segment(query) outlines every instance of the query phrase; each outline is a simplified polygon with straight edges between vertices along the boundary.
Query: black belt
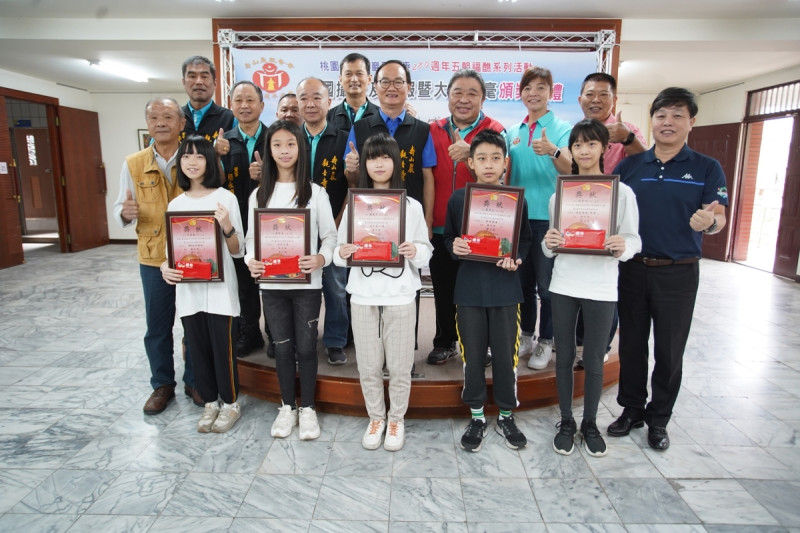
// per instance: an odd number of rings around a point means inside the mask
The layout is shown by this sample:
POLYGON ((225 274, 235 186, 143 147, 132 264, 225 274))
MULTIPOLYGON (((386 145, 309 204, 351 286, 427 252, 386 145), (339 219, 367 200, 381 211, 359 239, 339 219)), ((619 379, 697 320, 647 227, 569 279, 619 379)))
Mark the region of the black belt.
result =
POLYGON ((690 264, 698 262, 700 258, 694 257, 678 260, 674 260, 666 258, 657 258, 641 256, 634 256, 632 260, 642 263, 646 266, 651 267, 674 265, 679 265, 690 264))

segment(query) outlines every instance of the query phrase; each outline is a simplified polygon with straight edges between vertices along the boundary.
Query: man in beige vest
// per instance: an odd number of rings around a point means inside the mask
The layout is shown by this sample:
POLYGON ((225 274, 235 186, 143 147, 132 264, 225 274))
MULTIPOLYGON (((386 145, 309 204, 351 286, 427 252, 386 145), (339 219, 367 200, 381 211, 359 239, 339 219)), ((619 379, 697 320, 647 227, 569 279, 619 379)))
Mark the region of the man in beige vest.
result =
MULTIPOLYGON (((143 407, 146 415, 157 414, 165 410, 170 400, 174 398, 175 380, 172 331, 175 317, 175 286, 166 284, 158 267, 166 260, 165 214, 169 202, 182 192, 176 181, 176 156, 185 121, 184 114, 175 100, 170 98, 155 98, 147 103, 145 113, 148 130, 154 141, 149 147, 126 157, 122 166, 119 195, 114 206, 114 216, 123 228, 136 223, 139 263, 144 295, 147 329, 144 342, 151 369, 151 386, 155 389, 143 407)), ((185 357, 184 392, 198 405, 203 405, 194 388, 194 377, 189 357, 185 357)))

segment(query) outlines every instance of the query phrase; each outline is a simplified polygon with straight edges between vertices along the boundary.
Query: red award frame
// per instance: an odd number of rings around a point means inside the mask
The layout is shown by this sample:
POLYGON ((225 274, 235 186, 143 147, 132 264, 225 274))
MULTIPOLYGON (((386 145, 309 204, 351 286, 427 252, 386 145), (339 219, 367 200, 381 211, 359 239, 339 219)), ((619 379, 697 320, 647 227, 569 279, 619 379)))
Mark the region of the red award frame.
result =
POLYGON ((212 211, 168 211, 165 213, 167 242, 167 257, 170 268, 181 270, 184 276, 181 282, 224 282, 224 267, 222 245, 223 239, 221 228, 212 211))
POLYGON ((605 239, 616 232, 617 206, 619 175, 558 175, 555 196, 554 227, 560 231, 566 240, 565 245, 554 250, 555 253, 569 253, 603 255, 608 255, 612 253, 602 246, 605 239))
POLYGON ((301 272, 297 263, 300 257, 311 254, 310 230, 311 218, 310 209, 275 209, 263 208, 254 210, 255 249, 254 254, 257 260, 265 263, 265 274, 256 279, 256 283, 282 283, 307 284, 311 282, 311 275, 301 272))
POLYGON ((399 189, 351 189, 348 194, 348 219, 347 242, 359 245, 359 250, 350 257, 347 262, 348 267, 404 267, 405 259, 398 251, 399 245, 405 241, 406 191, 399 189))
POLYGON ((461 236, 469 243, 472 252, 461 258, 495 263, 505 257, 518 258, 519 237, 524 201, 524 189, 520 187, 467 183, 465 189, 465 197, 461 236))

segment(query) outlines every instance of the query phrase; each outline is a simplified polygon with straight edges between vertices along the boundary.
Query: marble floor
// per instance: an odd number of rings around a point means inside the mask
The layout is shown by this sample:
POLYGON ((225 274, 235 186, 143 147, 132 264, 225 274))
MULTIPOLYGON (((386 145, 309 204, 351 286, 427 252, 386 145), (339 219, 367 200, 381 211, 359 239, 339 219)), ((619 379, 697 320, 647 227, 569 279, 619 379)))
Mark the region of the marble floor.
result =
MULTIPOLYGON (((0 271, 0 498, 0 531, 29 532, 284 531, 403 532, 538 532, 597 531, 620 532, 800 531, 800 285, 746 267, 704 260, 694 326, 687 351, 683 385, 670 430, 673 446, 664 454, 648 449, 642 429, 626 438, 608 439, 609 455, 595 459, 579 451, 565 458, 550 448, 558 412, 552 407, 516 413, 530 445, 518 451, 509 450, 492 430, 480 453, 467 453, 457 446, 466 419, 407 420, 407 444, 401 452, 365 451, 359 443, 366 419, 321 413, 322 436, 316 441, 274 440, 268 435, 277 405, 243 396, 243 417, 228 434, 198 434, 194 428, 201 411, 182 395, 160 416, 145 417, 140 410, 149 393, 147 365, 142 346, 143 311, 134 246, 114 245, 76 254, 60 254, 47 247, 26 252, 27 264, 0 271)), ((613 387, 604 392, 598 424, 603 429, 619 412, 613 387)))

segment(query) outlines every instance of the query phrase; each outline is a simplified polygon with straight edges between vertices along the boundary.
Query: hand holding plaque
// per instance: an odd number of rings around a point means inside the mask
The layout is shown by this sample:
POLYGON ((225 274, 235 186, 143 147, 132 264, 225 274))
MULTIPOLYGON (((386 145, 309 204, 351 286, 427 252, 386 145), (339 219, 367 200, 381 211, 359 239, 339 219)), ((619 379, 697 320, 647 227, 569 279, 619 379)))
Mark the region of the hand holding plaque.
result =
POLYGON ((167 268, 182 272, 182 277, 171 275, 168 282, 218 282, 224 280, 222 253, 222 244, 223 240, 219 223, 215 218, 213 211, 199 211, 195 212, 183 211, 165 212, 167 235, 167 268))
POLYGON ((309 209, 254 209, 255 231, 255 259, 262 264, 248 265, 258 283, 310 283, 311 275, 303 271, 300 264, 302 259, 310 254, 310 234, 311 214, 309 209))
POLYGON ((554 225, 564 239, 556 248, 547 247, 558 253, 573 253, 607 255, 616 251, 607 245, 608 237, 616 232, 617 190, 620 176, 605 176, 567 175, 558 177, 555 195, 554 225))
POLYGON ((468 245, 470 252, 463 258, 497 263, 501 259, 507 257, 517 259, 517 252, 524 197, 524 189, 516 187, 468 183, 465 189, 465 200, 461 239, 468 245))
POLYGON ((405 255, 401 253, 401 246, 405 238, 405 214, 406 194, 405 190, 383 189, 350 189, 348 197, 348 242, 356 247, 347 260, 348 267, 403 267, 405 255))

